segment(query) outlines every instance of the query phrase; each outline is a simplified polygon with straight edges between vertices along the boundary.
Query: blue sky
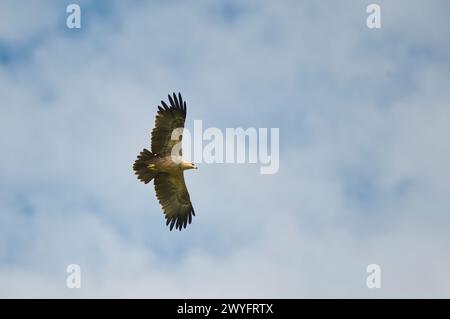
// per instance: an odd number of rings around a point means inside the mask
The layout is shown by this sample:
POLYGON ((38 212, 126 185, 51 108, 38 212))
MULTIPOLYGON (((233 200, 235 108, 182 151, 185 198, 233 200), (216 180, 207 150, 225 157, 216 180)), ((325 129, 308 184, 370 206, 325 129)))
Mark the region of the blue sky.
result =
POLYGON ((0 297, 374 297, 449 297, 450 168, 449 126, 450 40, 447 1, 378 1, 382 11, 382 29, 370 31, 365 25, 367 1, 250 1, 243 4, 239 1, 78 1, 82 11, 82 30, 70 30, 65 27, 66 1, 0 1, 0 203, 0 297), (181 91, 188 104, 187 128, 192 128, 195 119, 202 119, 204 127, 276 127, 280 129, 280 171, 274 175, 259 175, 259 165, 202 164, 197 172, 186 172, 186 180, 197 215, 186 232, 168 232, 152 187, 138 182, 130 168, 141 147, 148 147, 157 104, 172 91, 181 91), (82 270, 82 289, 67 289, 65 283, 67 264, 78 263, 82 270), (382 289, 366 288, 367 264, 378 263, 382 270, 382 289))

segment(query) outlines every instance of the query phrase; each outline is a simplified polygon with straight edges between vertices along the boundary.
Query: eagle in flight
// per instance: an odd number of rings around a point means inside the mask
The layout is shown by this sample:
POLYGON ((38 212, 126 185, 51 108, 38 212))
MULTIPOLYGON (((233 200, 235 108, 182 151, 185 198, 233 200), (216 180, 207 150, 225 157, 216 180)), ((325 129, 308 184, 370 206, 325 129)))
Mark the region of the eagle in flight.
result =
POLYGON ((182 159, 181 143, 186 115, 186 103, 182 98, 180 92, 177 96, 174 92, 172 96, 168 96, 170 107, 163 100, 159 106, 155 121, 155 126, 151 134, 151 151, 144 148, 137 158, 133 165, 133 169, 138 179, 146 184, 153 180, 157 198, 164 212, 166 220, 166 225, 170 226, 170 231, 174 228, 181 230, 191 223, 192 218, 195 214, 185 182, 183 171, 197 168, 194 163, 187 162, 182 159), (177 137, 173 138, 174 132, 177 137), (173 148, 178 146, 178 150, 173 148))

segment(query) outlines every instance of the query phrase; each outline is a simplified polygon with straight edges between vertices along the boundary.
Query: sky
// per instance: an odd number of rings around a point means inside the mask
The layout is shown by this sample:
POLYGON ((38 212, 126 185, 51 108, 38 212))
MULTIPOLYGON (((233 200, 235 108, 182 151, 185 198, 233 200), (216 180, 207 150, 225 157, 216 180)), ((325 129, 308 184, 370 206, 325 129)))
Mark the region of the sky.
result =
POLYGON ((450 26, 448 1, 260 1, 26 1, 0 0, 0 297, 7 298, 357 298, 450 298, 450 145, 448 141, 450 134, 450 26), (169 232, 152 186, 138 182, 131 167, 142 147, 150 147, 150 135, 158 102, 172 92, 181 92, 188 106, 186 127, 191 129, 195 120, 203 120, 203 127, 232 128, 279 128, 280 164, 277 174, 261 176, 258 164, 199 164, 199 170, 184 173, 196 214, 191 225, 181 232, 169 232), (81 7, 81 29, 66 28, 66 6, 76 2, 81 7), (381 9, 381 29, 367 29, 367 5, 377 2, 381 9), (68 264, 81 266, 81 288, 69 289, 66 285, 68 264), (367 288, 367 265, 378 264, 381 270, 381 288, 367 288))

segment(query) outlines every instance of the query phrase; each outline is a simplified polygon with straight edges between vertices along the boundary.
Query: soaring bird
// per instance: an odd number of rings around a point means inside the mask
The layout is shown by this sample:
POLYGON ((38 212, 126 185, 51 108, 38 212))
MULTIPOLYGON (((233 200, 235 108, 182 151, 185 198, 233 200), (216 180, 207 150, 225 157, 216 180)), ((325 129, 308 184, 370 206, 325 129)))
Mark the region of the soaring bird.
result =
POLYGON ((151 134, 151 151, 144 148, 140 153, 133 165, 133 169, 139 180, 146 184, 153 180, 157 198, 164 212, 167 224, 171 229, 175 228, 181 230, 191 223, 192 218, 195 214, 185 182, 183 171, 197 168, 194 163, 184 161, 182 157, 181 144, 186 115, 186 103, 182 98, 180 92, 177 96, 174 92, 172 96, 168 94, 169 106, 162 100, 159 106, 155 121, 155 126, 151 134))

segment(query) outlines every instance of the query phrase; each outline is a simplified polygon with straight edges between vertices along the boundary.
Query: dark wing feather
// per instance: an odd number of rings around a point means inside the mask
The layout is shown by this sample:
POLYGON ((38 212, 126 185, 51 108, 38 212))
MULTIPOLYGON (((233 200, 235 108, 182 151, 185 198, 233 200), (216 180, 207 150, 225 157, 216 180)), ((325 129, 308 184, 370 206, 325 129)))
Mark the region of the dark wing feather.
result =
POLYGON ((174 146, 182 140, 182 136, 177 140, 173 140, 171 139, 173 131, 178 128, 184 128, 184 126, 186 115, 186 103, 183 101, 180 93, 178 93, 178 98, 174 92, 173 97, 169 95, 170 108, 164 101, 160 101, 162 106, 158 106, 158 111, 156 117, 154 130, 152 130, 151 145, 152 153, 161 156, 169 156, 174 146))
POLYGON ((190 224, 195 213, 191 203, 189 194, 186 187, 183 173, 181 171, 176 174, 161 173, 156 176, 154 180, 156 195, 166 217, 166 224, 170 226, 171 231, 175 225, 175 228, 180 230, 190 224))

